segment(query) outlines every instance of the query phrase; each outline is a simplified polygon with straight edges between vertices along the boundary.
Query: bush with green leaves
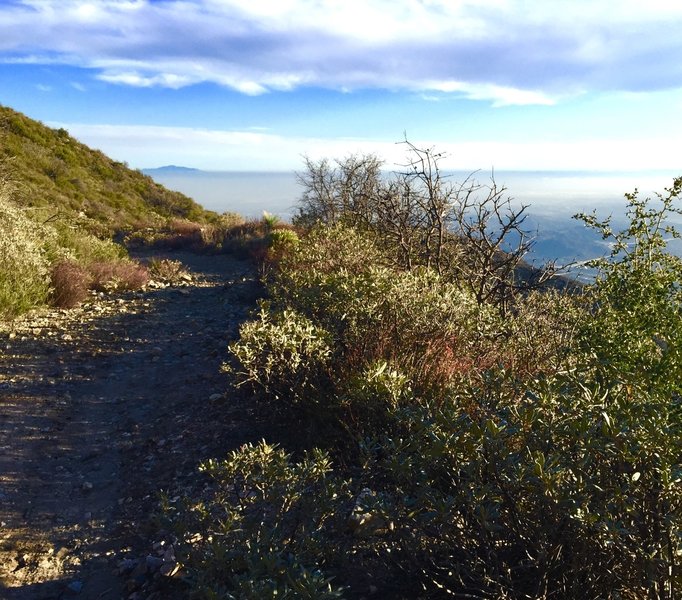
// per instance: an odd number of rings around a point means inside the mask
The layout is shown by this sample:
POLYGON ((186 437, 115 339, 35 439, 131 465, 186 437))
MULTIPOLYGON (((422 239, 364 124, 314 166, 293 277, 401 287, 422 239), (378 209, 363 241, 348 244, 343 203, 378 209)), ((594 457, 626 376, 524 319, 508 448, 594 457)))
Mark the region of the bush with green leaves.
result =
MULTIPOLYGON (((664 237, 677 234, 666 224, 682 191, 680 178, 655 205, 628 194, 630 227, 615 235, 593 216, 585 219, 615 242, 613 255, 601 264, 600 276, 583 297, 541 292, 520 296, 504 318, 429 269, 400 270, 388 267, 379 251, 359 231, 339 226, 316 229, 284 254, 268 280, 272 297, 255 324, 246 325, 234 355, 242 365, 241 381, 251 381, 282 404, 322 433, 314 445, 335 453, 345 467, 327 480, 339 491, 320 494, 327 514, 349 515, 349 497, 361 508, 350 510, 349 534, 333 526, 311 556, 299 545, 296 555, 305 568, 335 574, 337 583, 351 586, 351 598, 362 592, 354 587, 353 566, 404 585, 403 597, 542 598, 677 598, 682 588, 682 399, 680 392, 680 260, 666 251, 664 237), (324 360, 308 360, 308 338, 324 339, 324 360), (346 439, 329 438, 319 423, 336 420, 346 439), (344 563, 339 557, 350 550, 356 564, 344 563), (353 529, 356 519, 366 528, 353 529)), ((257 548, 255 561, 271 560, 270 539, 257 530, 241 541, 246 548, 257 548)), ((269 500, 258 497, 256 514, 271 515, 269 500)), ((234 524, 226 535, 242 535, 242 524, 234 524)), ((230 472, 228 482, 247 478, 230 472)), ((247 466, 259 478, 261 466, 247 466)), ((260 576, 244 575, 259 586, 260 576)))
POLYGON ((385 557, 387 570, 399 560, 399 570, 421 578, 431 597, 469 593, 471 597, 588 598, 642 597, 670 598, 681 583, 676 573, 682 548, 681 433, 680 402, 639 394, 634 398, 625 386, 602 387, 594 382, 584 383, 584 373, 574 373, 543 381, 515 393, 506 385, 504 373, 498 373, 483 385, 451 394, 438 402, 402 407, 397 419, 403 428, 401 433, 364 442, 365 477, 383 494, 387 515, 394 523, 400 552, 385 557))
POLYGON ((595 309, 593 318, 585 322, 583 334, 585 348, 612 376, 644 389, 655 389, 670 394, 682 394, 682 258, 667 251, 666 238, 680 238, 679 234, 671 222, 671 218, 682 214, 682 177, 674 180, 673 185, 653 200, 640 198, 637 191, 626 195, 629 226, 620 232, 613 232, 609 220, 599 221, 595 215, 579 215, 587 224, 599 231, 604 239, 610 242, 612 249, 610 257, 591 263, 600 270, 596 284, 591 291, 595 309))
POLYGON ((230 344, 230 351, 237 361, 237 366, 227 369, 235 372, 239 385, 253 384, 263 389, 272 397, 290 404, 315 401, 321 391, 321 382, 326 378, 332 354, 331 340, 329 334, 304 316, 292 311, 270 312, 266 304, 262 304, 258 319, 244 324, 240 329, 240 340, 230 344))
POLYGON ((192 503, 176 522, 181 541, 177 555, 194 579, 194 597, 216 600, 243 600, 290 599, 329 600, 342 597, 342 590, 324 571, 328 559, 338 558, 336 538, 343 537, 345 523, 344 504, 350 506, 350 497, 344 482, 333 476, 329 456, 315 450, 296 463, 281 449, 263 442, 242 447, 222 461, 210 460, 200 468, 212 478, 214 491, 207 500, 192 503))
POLYGON ((53 232, 47 227, 43 226, 29 218, 26 213, 11 202, 9 186, 3 182, 0 186, 0 319, 7 319, 46 302, 50 286, 48 244, 54 237, 53 232))

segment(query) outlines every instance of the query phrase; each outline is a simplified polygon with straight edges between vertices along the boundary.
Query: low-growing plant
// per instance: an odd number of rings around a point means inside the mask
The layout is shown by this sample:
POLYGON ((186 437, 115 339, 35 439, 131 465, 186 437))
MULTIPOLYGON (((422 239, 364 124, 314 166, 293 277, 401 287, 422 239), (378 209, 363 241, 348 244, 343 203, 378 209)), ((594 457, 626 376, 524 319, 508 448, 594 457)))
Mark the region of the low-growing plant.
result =
POLYGON ((233 369, 237 378, 238 385, 253 384, 263 389, 274 398, 289 405, 314 402, 324 388, 323 384, 332 353, 331 338, 325 330, 316 326, 307 318, 295 312, 286 310, 280 313, 271 313, 263 303, 257 320, 243 324, 240 329, 240 340, 230 345, 230 351, 239 363, 233 369))
MULTIPOLYGON (((194 595, 199 598, 253 600, 286 598, 290 599, 329 600, 342 597, 342 591, 324 571, 326 564, 338 558, 337 541, 342 536, 345 524, 343 505, 349 510, 350 498, 344 482, 332 476, 330 457, 316 450, 294 463, 290 456, 277 447, 262 443, 242 447, 221 461, 210 460, 200 468, 214 479, 213 492, 207 500, 192 503, 175 520, 181 540, 178 556, 194 579, 194 595)), ((167 513, 174 509, 166 505, 167 513)))
POLYGON ((25 212, 14 205, 11 200, 12 191, 9 182, 0 181, 0 318, 7 319, 45 303, 49 293, 50 280, 49 275, 49 260, 47 247, 54 234, 50 229, 35 222, 27 216, 25 212))
POLYGON ((72 308, 78 305, 86 299, 89 288, 92 282, 92 276, 84 266, 72 260, 63 260, 54 264, 51 269, 51 284, 50 303, 54 306, 61 308, 72 308))
POLYGON ((48 249, 53 260, 58 260, 62 257, 67 257, 85 264, 96 261, 114 261, 123 259, 126 255, 124 248, 108 239, 98 237, 80 226, 79 222, 71 223, 57 216, 57 218, 49 221, 50 227, 54 229, 56 234, 52 247, 48 249))
POLYGON ((150 278, 156 280, 160 280, 169 283, 177 283, 181 281, 186 280, 191 277, 189 273, 181 261, 177 260, 167 259, 151 258, 147 264, 148 273, 150 278))
POLYGON ((135 261, 109 261, 95 262, 88 265, 88 270, 92 278, 91 288, 100 291, 112 291, 135 290, 140 288, 148 282, 149 276, 147 269, 141 264, 135 261))

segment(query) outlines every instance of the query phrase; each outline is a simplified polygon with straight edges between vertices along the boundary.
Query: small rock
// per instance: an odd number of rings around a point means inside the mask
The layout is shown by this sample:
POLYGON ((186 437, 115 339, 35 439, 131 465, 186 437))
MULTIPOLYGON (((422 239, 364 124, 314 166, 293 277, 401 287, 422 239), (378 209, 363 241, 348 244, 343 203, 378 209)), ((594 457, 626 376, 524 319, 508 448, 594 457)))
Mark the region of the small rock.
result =
POLYGON ((68 590, 77 594, 81 592, 83 588, 83 582, 76 580, 68 584, 67 588, 68 590))
POLYGON ((126 558, 120 561, 118 565, 119 574, 124 574, 129 573, 135 569, 138 564, 138 560, 126 558))
POLYGON ((145 558, 146 565, 149 571, 149 572, 153 573, 159 570, 164 564, 164 559, 150 555, 145 558))
POLYGON ((209 401, 213 401, 212 402, 221 400, 224 398, 224 394, 216 393, 209 395, 209 401))
POLYGON ((81 487, 82 491, 87 492, 88 492, 92 491, 94 487, 92 483, 88 481, 84 481, 81 487))

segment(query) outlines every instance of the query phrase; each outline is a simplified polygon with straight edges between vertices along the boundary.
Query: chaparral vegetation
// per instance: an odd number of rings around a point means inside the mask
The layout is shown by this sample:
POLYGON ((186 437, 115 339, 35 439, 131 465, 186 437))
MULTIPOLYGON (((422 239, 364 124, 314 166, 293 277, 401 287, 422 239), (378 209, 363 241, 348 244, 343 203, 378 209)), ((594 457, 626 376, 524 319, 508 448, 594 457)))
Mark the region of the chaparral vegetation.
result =
POLYGON ((440 154, 405 141, 407 156, 403 170, 387 176, 376 156, 352 156, 336 161, 306 159, 299 212, 291 226, 270 215, 248 222, 233 214, 217 215, 74 140, 65 130, 53 130, 0 106, 0 320, 46 305, 73 307, 94 291, 142 287, 150 276, 171 280, 185 277, 182 264, 174 260, 132 261, 121 244, 239 253, 258 260, 266 294, 224 357, 235 391, 253 398, 278 426, 272 437, 202 464, 203 489, 185 498, 165 499, 163 520, 173 528, 183 594, 206 599, 444 598, 673 599, 682 593, 682 260, 666 249, 666 240, 679 236, 672 223, 681 213, 682 177, 653 199, 627 193, 627 226, 620 231, 594 213, 577 216, 610 244, 610 255, 594 261, 595 281, 579 286, 550 264, 538 268, 525 261, 533 241, 524 228, 525 208, 512 202, 494 180, 453 182, 439 170, 440 154))
POLYGON ((184 565, 197 598, 573 598, 674 598, 682 588, 682 360, 682 261, 666 251, 665 239, 677 235, 667 218, 680 212, 681 178, 653 200, 628 193, 628 228, 615 232, 595 215, 578 216, 611 243, 612 255, 594 262, 597 278, 588 286, 556 285, 554 268, 534 269, 523 260, 531 242, 523 231, 523 208, 513 208, 497 184, 451 184, 438 170, 438 154, 409 145, 405 171, 385 178, 376 157, 351 157, 337 163, 308 161, 300 177, 304 190, 295 232, 271 235, 264 274, 268 293, 250 322, 244 324, 225 364, 239 389, 256 395, 289 432, 288 447, 262 441, 202 465, 213 482, 204 496, 166 507, 179 533, 184 565))

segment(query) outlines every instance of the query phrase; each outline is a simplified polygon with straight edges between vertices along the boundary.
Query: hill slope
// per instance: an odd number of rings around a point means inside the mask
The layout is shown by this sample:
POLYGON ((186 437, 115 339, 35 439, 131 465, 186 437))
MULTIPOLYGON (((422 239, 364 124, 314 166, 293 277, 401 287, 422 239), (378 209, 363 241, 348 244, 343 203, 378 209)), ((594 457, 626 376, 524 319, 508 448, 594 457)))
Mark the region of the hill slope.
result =
POLYGON ((215 219, 215 214, 207 211, 187 196, 168 190, 139 171, 129 169, 126 164, 112 160, 98 150, 93 150, 72 137, 63 129, 52 129, 9 108, 0 105, 0 166, 3 176, 14 181, 16 189, 14 200, 22 206, 43 207, 52 214, 58 212, 65 217, 80 215, 81 225, 85 214, 93 231, 110 234, 120 230, 155 224, 169 217, 181 218, 197 221, 209 221, 215 219))

